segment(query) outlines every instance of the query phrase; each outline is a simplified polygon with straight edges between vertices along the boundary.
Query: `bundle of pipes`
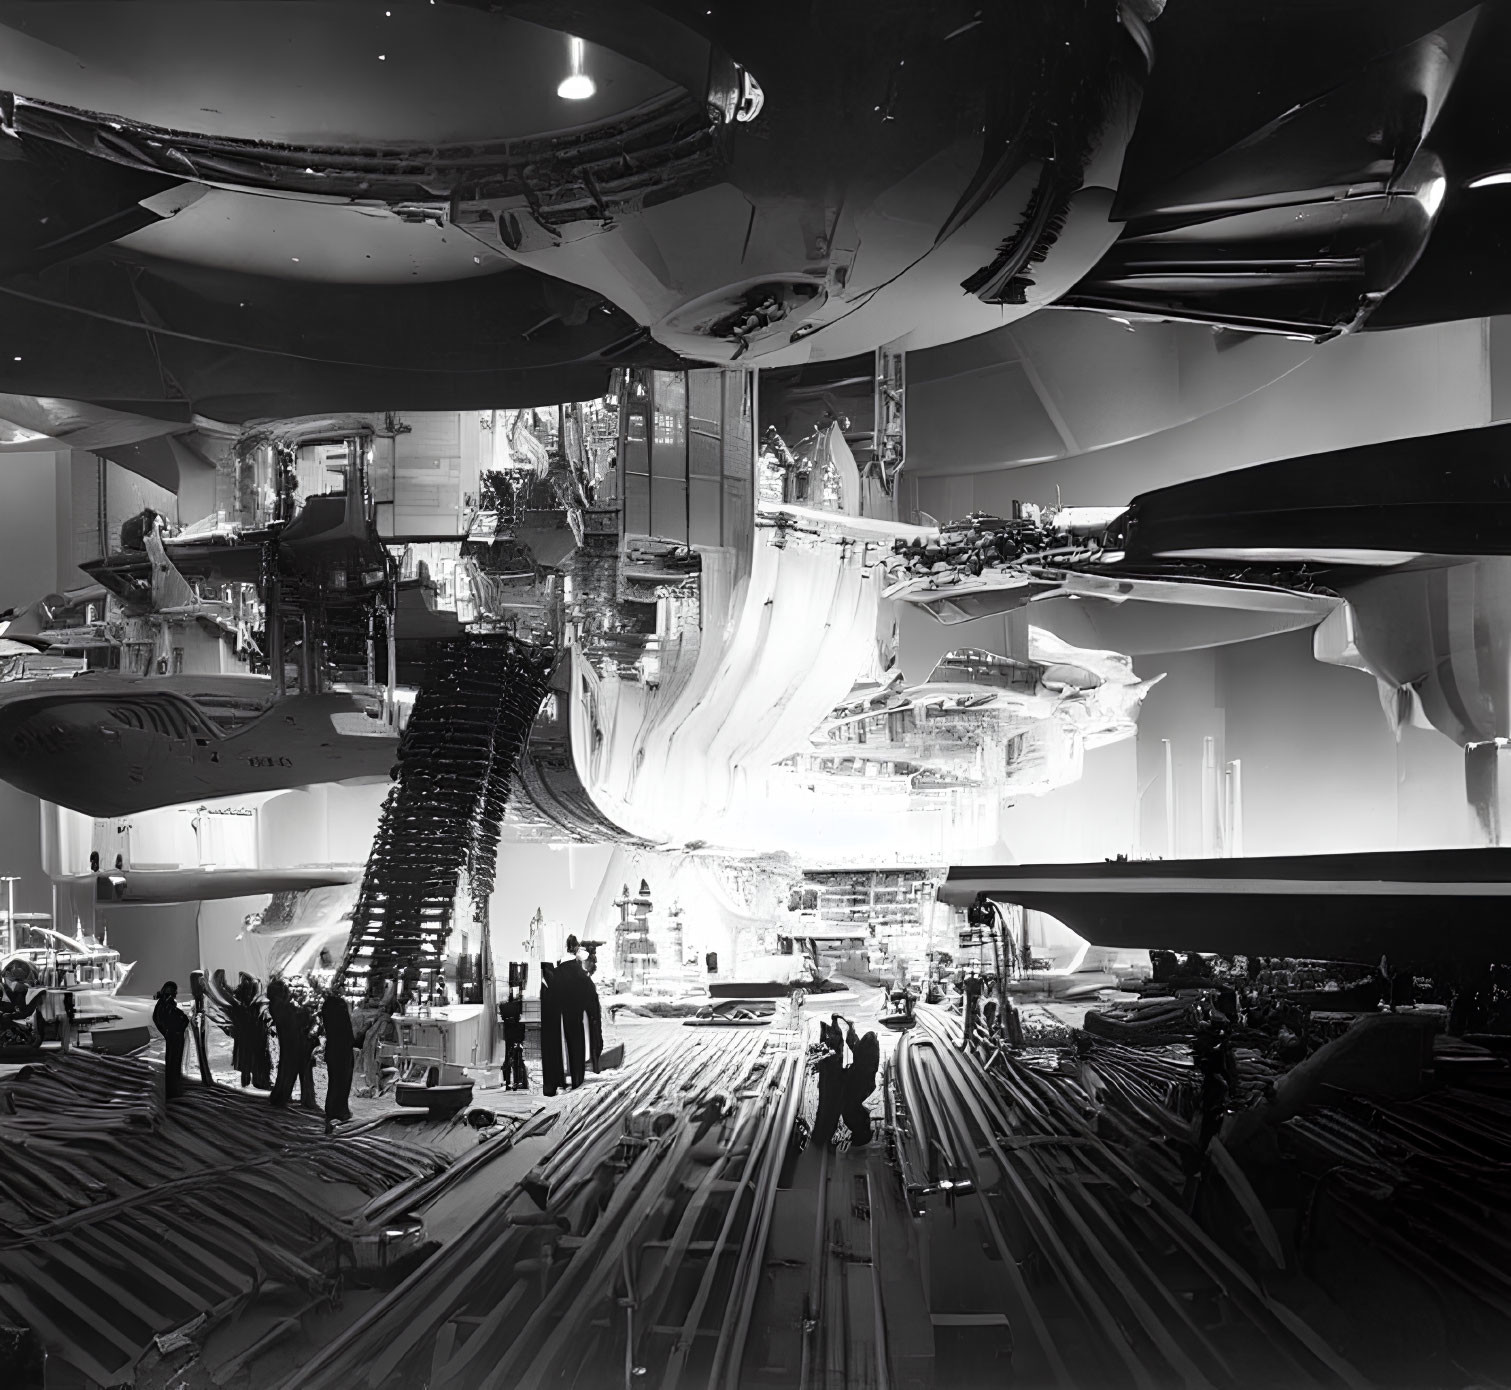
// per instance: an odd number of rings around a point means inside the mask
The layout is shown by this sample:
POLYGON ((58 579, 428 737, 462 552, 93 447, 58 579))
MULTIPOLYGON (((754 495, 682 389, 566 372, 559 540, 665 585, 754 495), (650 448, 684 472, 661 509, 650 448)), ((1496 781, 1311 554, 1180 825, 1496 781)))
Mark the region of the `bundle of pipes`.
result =
MULTIPOLYGON (((932 539, 895 540, 891 568, 895 577, 920 577, 948 572, 966 572, 977 576, 987 569, 1005 568, 1052 554, 1063 556, 1067 551, 1065 535, 1035 520, 1004 520, 975 514, 967 521, 946 527, 932 539)), ((1079 549, 1089 554, 1092 548, 1082 545, 1079 549)))
POLYGON ((627 1374, 649 1363, 664 1368, 660 1383, 674 1387, 690 1358, 699 1358, 699 1381, 738 1366, 776 1179, 801 1089, 794 1044, 768 1036, 726 1032, 689 1048, 684 1036, 667 1030, 632 1069, 569 1097, 564 1111, 543 1112, 520 1129, 515 1140, 549 1146, 536 1164, 480 1215, 475 1224, 303 1364, 281 1390, 360 1390, 428 1383, 467 1390, 553 1383, 601 1383, 603 1367, 623 1362, 627 1374))
POLYGON ((1364 1380, 1308 1325, 1273 1297, 1173 1201, 1161 1183, 1138 1172, 1125 1154, 1099 1136, 1086 1118, 1087 1097, 1065 1079, 1038 1076, 998 1053, 987 1070, 963 1052, 959 1023, 934 1008, 919 1009, 921 1028, 901 1040, 888 1079, 890 1100, 902 1123, 897 1143, 904 1173, 913 1175, 915 1206, 941 1196, 957 1206, 967 1202, 1001 1255, 1003 1312, 1015 1330, 1014 1374, 1029 1383, 1217 1386, 1247 1383, 1362 1387, 1364 1380), (1067 1314, 1082 1335, 1068 1335, 1067 1314))
MULTIPOLYGON (((1187 1046, 1175 1043, 1126 1045, 1084 1033, 1077 1041, 1078 1062, 1075 1068, 1082 1087, 1096 1104, 1113 1107, 1133 1117, 1143 1117, 1154 1132, 1171 1132, 1172 1118, 1187 1122, 1198 1108, 1200 1077, 1187 1046)), ((1238 1090, 1227 1102, 1232 1109, 1261 1100, 1286 1067, 1252 1047, 1233 1048, 1238 1090)), ((1069 1064, 1062 1062, 1059 1071, 1069 1064)))
POLYGON ((465 867, 473 884, 474 914, 483 918, 492 885, 500 828, 511 779, 548 686, 553 654, 498 634, 473 634, 439 645, 400 745, 396 784, 386 799, 354 912, 352 933, 338 979, 348 997, 358 1002, 380 999, 388 980, 411 975, 414 994, 424 1001, 438 984, 460 875, 465 867))
POLYGON ((174 1124, 157 1130, 124 1133, 106 1123, 94 1124, 90 1107, 56 1108, 54 1095, 45 1118, 26 1111, 0 1125, 0 1151, 16 1161, 5 1164, 4 1205, 6 1239, 23 1240, 98 1220, 110 1211, 157 1204, 181 1194, 214 1188, 227 1178, 273 1167, 300 1181, 347 1183, 365 1195, 389 1191, 393 1184, 440 1173, 448 1160, 429 1150, 356 1136, 335 1144, 324 1135, 318 1121, 299 1123, 293 1117, 232 1092, 193 1090, 174 1109, 174 1124), (32 1121, 17 1139, 11 1132, 22 1117, 32 1121))
POLYGON ((1298 1240, 1306 1261, 1321 1209, 1331 1209, 1373 1249, 1387 1253, 1408 1270, 1463 1291, 1484 1308, 1511 1320, 1511 1160, 1511 1106, 1503 1097, 1452 1088, 1406 1102, 1353 1097, 1340 1107, 1315 1110, 1287 1121, 1279 1129, 1282 1151, 1315 1182, 1298 1240))
POLYGON ((0 1136, 56 1133, 55 1118, 67 1123, 71 1117, 86 1112, 91 1131, 157 1125, 165 1116, 165 1102, 154 1068, 144 1061, 105 1054, 70 1051, 24 1067, 0 1085, 0 1136))
POLYGON ((366 1136, 327 1138, 318 1117, 269 1107, 262 1099, 215 1087, 192 1087, 173 1105, 171 1122, 165 1124, 154 1067, 139 1061, 72 1052, 25 1069, 3 1087, 7 1105, 0 1108, 0 1222, 0 1320, 31 1327, 48 1352, 103 1386, 123 1383, 160 1337, 188 1343, 185 1326, 201 1339, 262 1289, 291 1289, 314 1301, 330 1298, 341 1252, 387 1213, 370 1209, 383 1193, 436 1178, 448 1165, 443 1155, 366 1136))
POLYGON ((1178 1191, 1189 1159, 1199 1079, 1185 1048, 1132 1047, 1086 1039, 1074 1076, 1090 1107, 1097 1108, 1095 1122, 1098 1134, 1123 1146, 1137 1167, 1178 1191))
POLYGON ((1198 1015, 1197 1000, 1192 997, 1157 997, 1133 1002, 1127 1002, 1088 1011, 1083 1022, 1086 1031, 1096 1036, 1123 1042, 1160 1044, 1190 1037, 1196 1026, 1198 1015))

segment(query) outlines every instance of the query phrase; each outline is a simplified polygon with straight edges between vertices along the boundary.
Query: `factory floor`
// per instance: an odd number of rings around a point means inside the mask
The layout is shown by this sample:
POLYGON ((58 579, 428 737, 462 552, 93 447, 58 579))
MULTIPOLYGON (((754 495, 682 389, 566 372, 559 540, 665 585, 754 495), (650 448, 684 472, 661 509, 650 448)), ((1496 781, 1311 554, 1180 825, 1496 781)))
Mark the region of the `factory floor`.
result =
POLYGON ((809 998, 802 1027, 688 1028, 672 1020, 621 1020, 626 1065, 559 1096, 478 1091, 475 1122, 400 1111, 388 1097, 353 1100, 354 1121, 327 1138, 320 1119, 242 1091, 218 1045, 210 1058, 218 1085, 160 1107, 147 1066, 77 1058, 12 1084, 19 1111, 0 1115, 0 1145, 15 1137, 43 1160, 40 1185, 17 1183, 0 1222, 0 1321, 46 1329, 49 1387, 130 1384, 150 1390, 219 1390, 636 1385, 973 1390, 990 1385, 1491 1387, 1511 1377, 1511 1298, 1502 1292, 1511 1108, 1496 1059, 1459 1052, 1429 1092, 1400 1099, 1333 1096, 1269 1127, 1220 1162, 1218 1145, 1195 1180, 1180 1167, 1194 1126, 1189 1114, 1147 1101, 1191 1063, 1183 1048, 1060 1047, 1087 1003, 1019 998, 1028 1046, 1014 1058, 964 1050, 956 1014, 926 1006, 906 1034, 878 1025, 884 994, 856 982, 847 999, 809 998), (803 1059, 817 1020, 839 1008, 884 1047, 873 1144, 793 1148, 794 1127, 816 1104, 803 1059), (125 1264, 134 1250, 154 1250, 169 1231, 167 1259, 125 1264), (101 1298, 128 1299, 102 1321, 101 1298))

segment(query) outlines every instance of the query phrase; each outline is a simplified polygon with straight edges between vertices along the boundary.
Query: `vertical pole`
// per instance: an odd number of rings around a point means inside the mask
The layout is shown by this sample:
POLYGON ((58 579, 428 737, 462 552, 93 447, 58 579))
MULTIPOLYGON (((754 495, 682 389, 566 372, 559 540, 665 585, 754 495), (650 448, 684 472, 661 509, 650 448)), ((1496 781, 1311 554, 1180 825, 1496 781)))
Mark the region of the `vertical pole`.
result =
POLYGON ((993 902, 991 938, 999 999, 999 1018, 1002 1006, 1005 1001, 1005 979, 1003 971, 1002 943, 1003 929, 1003 920, 1001 906, 993 902))
POLYGON ((268 542, 265 556, 266 580, 264 587, 265 621, 269 665, 275 699, 281 699, 285 693, 284 638, 283 619, 281 608, 281 590, 277 557, 278 544, 276 533, 268 542))
POLYGON ((397 704, 397 647, 396 624, 397 593, 395 589, 391 605, 386 615, 387 665, 387 705, 388 715, 396 734, 399 730, 399 716, 397 704))
POLYGON ((760 443, 761 436, 760 421, 760 388, 759 369, 748 369, 747 377, 749 384, 750 444, 751 451, 746 463, 748 482, 747 502, 752 514, 758 503, 760 443))
POLYGON ((1233 760, 1228 765, 1230 788, 1229 853, 1230 857, 1242 857, 1244 853, 1243 842, 1243 804, 1241 770, 1241 760, 1233 760))
POLYGON ((97 457, 97 499, 98 554, 103 556, 110 554, 110 542, 108 516, 108 461, 102 457, 97 457))
POLYGON ((309 636, 310 649, 309 662, 311 677, 311 693, 320 694, 325 690, 324 650, 326 625, 325 618, 324 589, 320 589, 314 623, 310 625, 309 636))
POLYGON ((1203 741, 1201 796, 1201 851, 1204 858, 1216 857, 1218 849, 1217 819, 1219 812, 1217 797, 1217 771, 1215 737, 1207 736, 1203 741))
POLYGON ((1233 818, 1233 795, 1232 764, 1224 764, 1222 775, 1222 790, 1221 813, 1219 822, 1222 857, 1231 857, 1231 834, 1233 818))
POLYGON ((14 877, 7 877, 7 954, 11 954, 16 950, 17 942, 14 920, 14 877))
POLYGON ((1173 859, 1178 857, 1176 838, 1177 819, 1176 814, 1176 795, 1173 765, 1173 748, 1171 739, 1161 739, 1164 759, 1165 803, 1165 851, 1167 857, 1173 859))

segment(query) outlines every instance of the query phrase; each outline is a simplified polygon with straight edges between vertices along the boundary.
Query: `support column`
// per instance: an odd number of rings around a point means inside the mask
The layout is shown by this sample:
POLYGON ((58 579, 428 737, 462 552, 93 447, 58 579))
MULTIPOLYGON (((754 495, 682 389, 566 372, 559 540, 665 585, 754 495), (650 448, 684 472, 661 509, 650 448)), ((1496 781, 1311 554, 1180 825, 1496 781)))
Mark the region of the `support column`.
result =
POLYGON ((278 569, 277 540, 276 533, 265 548, 263 598, 265 609, 265 632, 268 649, 268 658, 274 698, 281 699, 285 693, 284 639, 283 618, 281 610, 281 585, 278 569))
POLYGON ((1165 801, 1164 805, 1165 823, 1165 856, 1172 859, 1178 858, 1177 833, 1177 813, 1172 740, 1168 739, 1161 739, 1164 764, 1165 801))
POLYGON ((1219 854, 1219 826, 1220 804, 1218 794, 1218 771, 1215 738, 1208 736, 1203 739, 1201 778, 1201 852, 1203 858, 1214 858, 1219 854))
POLYGON ((1473 829, 1477 844, 1491 847, 1511 845, 1511 739, 1496 739, 1468 745, 1465 749, 1466 792, 1473 814, 1473 829))
POLYGON ((1226 811, 1224 830, 1224 857, 1243 857, 1243 797, 1240 759, 1227 762, 1225 775, 1226 811))

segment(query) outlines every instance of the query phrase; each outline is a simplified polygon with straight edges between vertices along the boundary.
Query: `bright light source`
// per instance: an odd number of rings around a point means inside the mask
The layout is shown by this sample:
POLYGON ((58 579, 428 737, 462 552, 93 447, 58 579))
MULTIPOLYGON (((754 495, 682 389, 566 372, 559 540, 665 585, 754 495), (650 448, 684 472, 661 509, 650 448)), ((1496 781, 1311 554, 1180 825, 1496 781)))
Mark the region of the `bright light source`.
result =
POLYGON ((558 85, 557 94, 561 99, 577 101, 590 98, 596 93, 596 82, 584 72, 585 44, 581 38, 569 37, 570 74, 558 85))
POLYGON ((1446 178, 1439 175, 1428 180, 1421 189, 1419 199, 1429 218, 1434 217, 1442 204, 1446 191, 1446 178))
POLYGON ((742 69, 740 74, 741 86, 740 96, 735 116, 736 122, 747 123, 755 120, 764 107, 764 93, 756 79, 749 73, 742 69))
POLYGON ((1473 180, 1468 185, 1469 189, 1474 189, 1511 184, 1511 170, 1502 170, 1473 180))

